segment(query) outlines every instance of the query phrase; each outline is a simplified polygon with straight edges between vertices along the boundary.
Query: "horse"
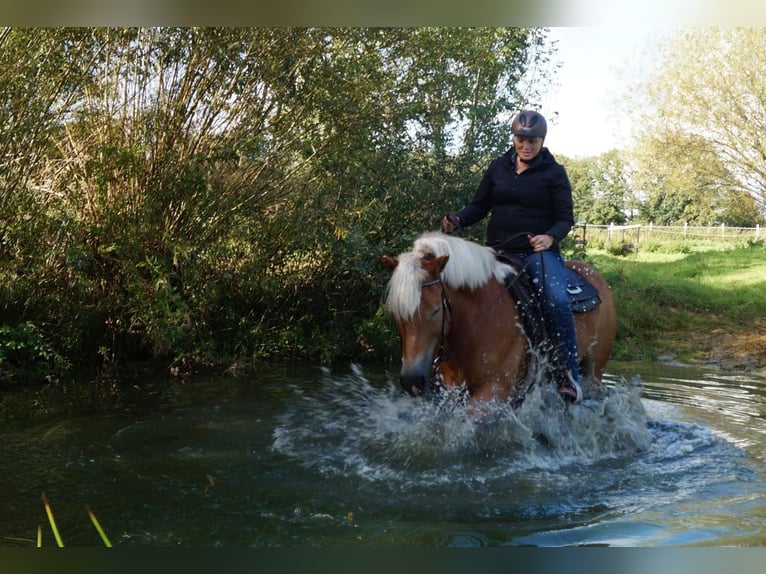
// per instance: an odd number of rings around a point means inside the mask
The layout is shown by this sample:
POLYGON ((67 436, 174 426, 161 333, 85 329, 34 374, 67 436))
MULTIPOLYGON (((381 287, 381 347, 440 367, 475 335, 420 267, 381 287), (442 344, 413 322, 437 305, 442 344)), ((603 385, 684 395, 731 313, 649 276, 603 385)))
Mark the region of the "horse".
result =
MULTIPOLYGON (((463 388, 473 400, 482 402, 497 399, 519 405, 535 380, 535 350, 524 328, 520 309, 506 285, 506 278, 520 272, 491 248, 466 239, 437 232, 426 232, 416 239, 412 250, 396 257, 382 256, 381 261, 391 274, 385 293, 385 307, 395 321, 401 341, 402 363, 400 373, 401 386, 413 396, 428 394, 434 387, 463 388)), ((571 260, 564 264, 596 288, 601 303, 586 311, 574 313, 580 374, 598 383, 604 372, 616 338, 616 310, 610 288, 593 267, 583 262, 571 260)))

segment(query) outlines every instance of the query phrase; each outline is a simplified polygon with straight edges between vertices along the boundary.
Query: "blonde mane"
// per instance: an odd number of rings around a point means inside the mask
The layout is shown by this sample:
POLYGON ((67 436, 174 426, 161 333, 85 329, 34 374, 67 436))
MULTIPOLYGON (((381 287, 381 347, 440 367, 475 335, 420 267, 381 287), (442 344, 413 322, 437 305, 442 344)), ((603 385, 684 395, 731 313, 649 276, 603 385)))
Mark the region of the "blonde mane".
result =
POLYGON ((398 258, 399 262, 389 281, 386 297, 386 306, 396 320, 407 320, 414 314, 420 303, 421 295, 421 284, 426 278, 426 272, 420 261, 426 256, 435 256, 450 255, 441 277, 447 287, 454 289, 465 288, 474 289, 483 285, 493 278, 501 282, 513 270, 511 266, 497 260, 495 251, 488 247, 467 240, 437 232, 429 232, 421 235, 415 242, 412 251, 401 254, 398 258))

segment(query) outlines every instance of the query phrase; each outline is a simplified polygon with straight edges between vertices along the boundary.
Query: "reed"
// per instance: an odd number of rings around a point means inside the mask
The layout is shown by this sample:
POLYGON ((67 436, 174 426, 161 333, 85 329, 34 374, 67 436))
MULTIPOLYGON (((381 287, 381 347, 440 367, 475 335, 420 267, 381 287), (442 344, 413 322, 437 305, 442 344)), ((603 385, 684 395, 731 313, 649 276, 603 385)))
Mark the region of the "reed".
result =
MULTIPOLYGON (((58 527, 49 500, 43 491, 42 496, 44 507, 48 521, 58 547, 64 547, 64 543, 58 527)), ((105 546, 110 548, 113 546, 97 518, 95 514, 87 504, 85 508, 88 515, 101 540, 105 546)), ((42 525, 38 525, 36 546, 39 548, 42 547, 42 525)))

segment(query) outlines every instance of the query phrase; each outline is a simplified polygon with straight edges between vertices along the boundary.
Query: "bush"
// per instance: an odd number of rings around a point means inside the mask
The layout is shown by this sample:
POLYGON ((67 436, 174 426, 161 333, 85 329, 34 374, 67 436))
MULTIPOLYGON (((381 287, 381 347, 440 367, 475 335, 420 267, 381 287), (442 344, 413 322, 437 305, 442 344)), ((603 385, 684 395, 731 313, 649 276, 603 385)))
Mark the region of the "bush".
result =
POLYGON ((56 381, 71 368, 70 363, 60 355, 46 339, 40 329, 29 321, 15 326, 4 325, 0 326, 0 381, 13 382, 18 380, 49 381, 56 381))

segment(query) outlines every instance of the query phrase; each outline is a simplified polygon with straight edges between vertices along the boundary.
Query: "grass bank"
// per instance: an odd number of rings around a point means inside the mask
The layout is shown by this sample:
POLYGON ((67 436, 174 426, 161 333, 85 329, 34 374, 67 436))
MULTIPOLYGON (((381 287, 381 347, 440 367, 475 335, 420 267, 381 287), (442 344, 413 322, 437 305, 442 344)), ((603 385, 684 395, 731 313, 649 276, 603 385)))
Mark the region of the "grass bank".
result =
POLYGON ((603 251, 589 251, 587 257, 605 277, 612 288, 618 309, 618 338, 613 358, 620 360, 638 360, 673 359, 685 362, 706 362, 734 369, 766 371, 766 247, 761 241, 742 246, 723 248, 719 245, 709 245, 682 253, 641 252, 620 256, 603 251))

